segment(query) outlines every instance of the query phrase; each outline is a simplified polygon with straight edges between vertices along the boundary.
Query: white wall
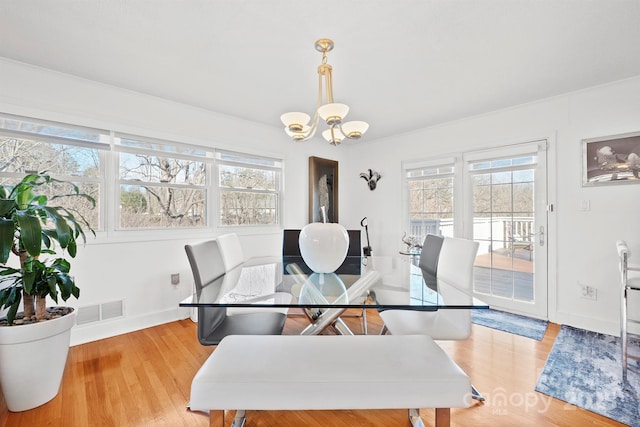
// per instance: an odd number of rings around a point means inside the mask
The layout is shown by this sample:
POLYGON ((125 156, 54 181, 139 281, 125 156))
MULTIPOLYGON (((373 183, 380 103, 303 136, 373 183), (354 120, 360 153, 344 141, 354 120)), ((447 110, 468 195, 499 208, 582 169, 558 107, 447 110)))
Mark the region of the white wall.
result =
MULTIPOLYGON (((640 77, 493 113, 458 121, 387 139, 334 147, 317 139, 303 143, 291 143, 278 125, 269 127, 49 71, 0 58, 0 111, 4 112, 254 153, 282 157, 286 162, 284 228, 299 228, 308 222, 308 157, 312 155, 337 160, 340 165, 340 219, 347 228, 358 228, 361 219, 367 215, 375 255, 394 254, 400 248, 402 204, 401 161, 442 156, 455 152, 545 137, 552 141, 551 154, 556 160, 552 168, 551 201, 556 207, 550 230, 550 320, 607 333, 617 333, 619 315, 615 239, 626 238, 633 251, 640 255, 640 221, 634 219, 640 207, 640 185, 581 188, 581 139, 640 130, 640 77), (359 175, 369 168, 381 171, 383 177, 375 191, 370 191, 359 175), (597 302, 578 298, 577 280, 598 288, 597 302), (580 200, 590 200, 590 212, 579 211, 580 200)), ((81 249, 72 267, 81 288, 81 299, 71 305, 89 305, 124 298, 127 314, 123 319, 74 328, 72 338, 76 344, 176 319, 186 315, 176 305, 191 292, 191 275, 183 248, 185 243, 212 237, 225 231, 215 229, 206 234, 186 234, 176 238, 151 241, 115 240, 100 236, 81 249), (170 285, 170 273, 181 273, 182 281, 177 287, 170 285)), ((281 227, 241 230, 243 247, 248 256, 280 253, 281 227)), ((279 112, 274 112, 274 123, 278 123, 279 112)))
MULTIPOLYGON (((308 156, 313 155, 338 160, 342 168, 344 152, 319 141, 293 144, 276 125, 271 127, 253 123, 59 73, 0 58, 0 111, 20 115, 101 128, 183 142, 283 158, 285 167, 285 191, 283 227, 300 228, 308 222, 308 156)), ((170 236, 154 236, 153 240, 100 235, 95 239, 91 238, 72 264, 72 271, 81 290, 81 299, 68 302, 73 306, 88 306, 122 299, 125 303, 125 318, 76 326, 72 332, 72 343, 76 344, 102 338, 185 317, 188 313, 177 304, 190 294, 193 281, 184 249, 184 244, 209 238, 228 231, 240 233, 245 256, 273 255, 281 252, 281 227, 247 229, 215 229, 170 236), (177 286, 169 284, 171 273, 181 273, 181 283, 177 286)), ((279 113, 274 111, 274 123, 278 121, 279 113)))
POLYGON ((363 142, 350 148, 351 153, 346 175, 354 176, 370 167, 384 174, 375 191, 369 191, 364 182, 345 180, 341 190, 350 193, 349 208, 345 221, 353 222, 368 216, 374 253, 391 255, 401 247, 402 190, 401 161, 442 157, 453 153, 548 137, 551 143, 550 186, 550 201, 555 207, 555 212, 551 214, 548 235, 550 259, 549 298, 549 319, 556 322, 612 334, 619 334, 619 289, 615 240, 626 239, 640 260, 640 185, 618 185, 598 187, 581 187, 581 139, 636 131, 640 131, 640 77, 582 91, 430 128, 378 141, 363 142), (597 302, 580 298, 577 281, 597 288, 597 302), (585 212, 579 209, 582 200, 590 201, 591 211, 585 212))

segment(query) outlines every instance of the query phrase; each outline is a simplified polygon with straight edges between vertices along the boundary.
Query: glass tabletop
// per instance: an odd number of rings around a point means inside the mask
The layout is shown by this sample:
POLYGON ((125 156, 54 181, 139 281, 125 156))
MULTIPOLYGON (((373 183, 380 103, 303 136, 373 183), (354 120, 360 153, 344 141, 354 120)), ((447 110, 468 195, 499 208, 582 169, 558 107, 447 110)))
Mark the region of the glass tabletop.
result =
POLYGON ((385 257, 347 257, 335 273, 316 273, 310 270, 301 257, 272 257, 251 259, 226 273, 202 288, 195 291, 193 295, 179 304, 183 307, 301 307, 403 309, 423 310, 489 308, 487 304, 473 297, 470 289, 460 288, 429 276, 411 262, 410 258, 405 256, 385 257), (351 298, 349 289, 368 276, 377 278, 366 294, 351 298))

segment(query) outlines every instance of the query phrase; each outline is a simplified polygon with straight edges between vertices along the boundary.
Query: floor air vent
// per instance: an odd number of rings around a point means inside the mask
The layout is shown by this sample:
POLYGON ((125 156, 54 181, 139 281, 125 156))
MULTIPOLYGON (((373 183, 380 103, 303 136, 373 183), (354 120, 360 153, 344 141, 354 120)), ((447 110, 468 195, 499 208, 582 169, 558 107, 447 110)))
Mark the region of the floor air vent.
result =
POLYGON ((115 301, 94 305, 79 307, 76 323, 79 325, 96 322, 103 320, 107 320, 124 316, 124 301, 122 300, 115 301))

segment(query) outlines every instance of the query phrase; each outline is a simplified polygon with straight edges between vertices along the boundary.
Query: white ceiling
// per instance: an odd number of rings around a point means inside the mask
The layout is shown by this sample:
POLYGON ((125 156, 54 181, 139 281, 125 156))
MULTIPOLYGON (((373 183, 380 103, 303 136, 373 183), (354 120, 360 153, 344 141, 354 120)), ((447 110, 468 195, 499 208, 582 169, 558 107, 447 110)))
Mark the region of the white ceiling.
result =
POLYGON ((0 0, 0 56, 265 124, 281 127, 279 115, 287 111, 312 111, 316 104, 317 82, 316 68, 322 57, 314 48, 316 38, 331 37, 336 43, 328 61, 333 67, 335 101, 350 104, 349 119, 368 121, 371 126, 366 139, 375 139, 617 80, 640 75, 640 0, 181 0, 0 0))

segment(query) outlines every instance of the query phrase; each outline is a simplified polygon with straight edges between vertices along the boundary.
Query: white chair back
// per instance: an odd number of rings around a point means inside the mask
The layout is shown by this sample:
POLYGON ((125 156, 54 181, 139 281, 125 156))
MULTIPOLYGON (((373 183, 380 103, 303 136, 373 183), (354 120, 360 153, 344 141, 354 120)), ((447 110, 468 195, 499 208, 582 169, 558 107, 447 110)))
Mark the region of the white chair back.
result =
MULTIPOLYGON (((391 334, 400 335, 422 334, 431 336, 434 340, 460 340, 467 339, 471 333, 471 326, 470 309, 441 309, 434 312, 426 311, 400 310, 383 310, 380 315, 391 334)), ((473 274, 473 266, 479 243, 470 240, 445 237, 438 258, 437 274, 438 290, 442 304, 459 305, 468 305, 472 300, 473 274)))
POLYGON ((189 245, 184 245, 192 271, 195 285, 198 292, 220 277, 225 274, 224 264, 222 260, 222 256, 220 252, 219 247, 215 240, 211 240, 189 245))
POLYGON ((437 277, 439 281, 444 281, 460 290, 471 291, 473 287, 473 268, 477 251, 479 246, 478 242, 466 239, 446 237, 443 242, 438 261, 437 277))
POLYGON ((239 265, 245 261, 242 247, 238 236, 235 232, 221 235, 216 238, 224 266, 226 272, 239 265))

